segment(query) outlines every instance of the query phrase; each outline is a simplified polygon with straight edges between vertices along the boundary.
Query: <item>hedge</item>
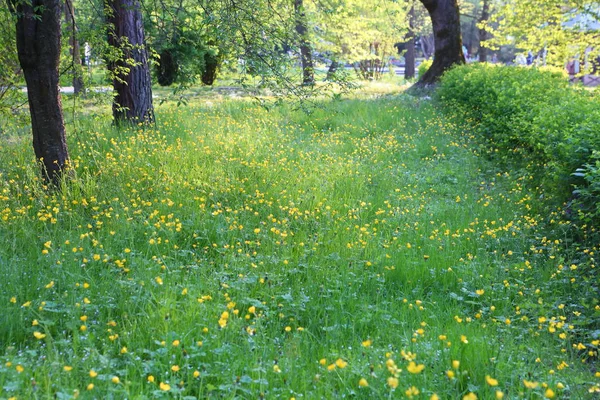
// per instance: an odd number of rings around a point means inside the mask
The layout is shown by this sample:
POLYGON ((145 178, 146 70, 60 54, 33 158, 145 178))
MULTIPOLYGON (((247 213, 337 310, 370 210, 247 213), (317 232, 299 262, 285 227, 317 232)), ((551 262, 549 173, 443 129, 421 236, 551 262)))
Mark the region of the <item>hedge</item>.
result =
POLYGON ((475 133, 480 135, 492 153, 509 160, 514 159, 525 161, 527 168, 536 169, 544 184, 556 193, 559 198, 570 203, 569 210, 575 210, 574 220, 589 227, 600 224, 600 98, 592 91, 568 84, 568 79, 561 72, 527 67, 497 66, 489 64, 471 64, 456 67, 445 72, 435 96, 447 109, 460 115, 462 119, 473 123, 475 133))

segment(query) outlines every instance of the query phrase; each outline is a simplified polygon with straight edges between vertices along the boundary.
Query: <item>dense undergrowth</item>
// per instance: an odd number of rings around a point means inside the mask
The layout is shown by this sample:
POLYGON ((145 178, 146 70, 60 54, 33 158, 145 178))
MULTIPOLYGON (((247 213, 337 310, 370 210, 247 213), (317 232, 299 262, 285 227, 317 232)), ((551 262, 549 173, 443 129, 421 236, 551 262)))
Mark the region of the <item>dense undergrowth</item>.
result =
POLYGON ((575 293, 583 287, 594 249, 586 249, 587 261, 576 263, 564 258, 564 249, 573 243, 571 226, 558 209, 548 214, 531 175, 518 173, 480 156, 469 131, 441 114, 426 100, 400 96, 374 100, 335 101, 309 115, 293 111, 284 104, 268 112, 244 100, 199 104, 185 108, 164 107, 159 110, 157 129, 116 131, 105 117, 83 117, 68 135, 75 174, 57 193, 42 191, 26 136, 3 137, 0 149, 0 299, 0 398, 410 398, 443 399, 554 398, 593 399, 599 390, 600 375, 594 370, 598 344, 587 319, 599 313, 598 304, 580 302, 575 293))

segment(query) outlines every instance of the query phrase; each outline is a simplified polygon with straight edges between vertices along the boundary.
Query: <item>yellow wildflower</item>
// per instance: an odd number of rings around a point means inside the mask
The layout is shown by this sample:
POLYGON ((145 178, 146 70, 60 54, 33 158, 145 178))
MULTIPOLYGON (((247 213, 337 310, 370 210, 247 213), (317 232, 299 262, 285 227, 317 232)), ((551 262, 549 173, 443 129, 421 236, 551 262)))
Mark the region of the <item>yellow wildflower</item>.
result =
POLYGON ((490 376, 491 375, 486 375, 485 379, 487 384, 493 387, 498 385, 498 381, 490 376))
POLYGON ((410 373, 414 374, 418 374, 422 372, 425 367, 425 365, 421 364, 417 365, 414 361, 411 361, 407 367, 407 369, 410 373))

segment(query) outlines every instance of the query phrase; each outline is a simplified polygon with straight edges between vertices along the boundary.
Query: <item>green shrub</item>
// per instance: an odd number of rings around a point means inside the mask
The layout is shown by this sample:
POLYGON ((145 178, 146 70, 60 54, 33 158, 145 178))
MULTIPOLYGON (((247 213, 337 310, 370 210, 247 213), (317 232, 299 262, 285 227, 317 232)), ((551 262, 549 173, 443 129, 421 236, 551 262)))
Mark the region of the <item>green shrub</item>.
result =
POLYGON ((421 62, 421 63, 418 67, 418 76, 420 77, 424 75, 431 66, 433 62, 433 60, 432 59, 428 59, 421 62))
POLYGON ((556 70, 501 66, 485 64, 471 64, 450 69, 443 77, 437 95, 439 100, 450 110, 475 123, 475 132, 483 137, 490 153, 503 158, 508 161, 521 160, 526 167, 537 172, 542 184, 564 201, 585 197, 585 204, 573 217, 583 224, 600 221, 600 212, 588 204, 598 204, 600 200, 600 175, 597 170, 598 158, 593 156, 595 150, 600 149, 600 100, 592 93, 582 88, 570 86, 564 75, 556 70), (577 192, 571 193, 575 186, 577 192))

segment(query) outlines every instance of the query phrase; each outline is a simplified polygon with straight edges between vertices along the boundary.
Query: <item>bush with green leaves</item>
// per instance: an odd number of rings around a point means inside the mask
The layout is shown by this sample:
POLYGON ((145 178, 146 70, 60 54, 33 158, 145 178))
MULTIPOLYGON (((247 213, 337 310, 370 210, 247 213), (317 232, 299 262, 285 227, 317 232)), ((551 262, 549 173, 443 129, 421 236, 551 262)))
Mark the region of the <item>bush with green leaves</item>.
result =
POLYGON ((421 62, 418 67, 418 74, 419 76, 423 76, 431 66, 433 62, 433 60, 432 59, 428 59, 421 62))
POLYGON ((561 201, 569 201, 572 217, 582 225, 600 221, 600 210, 588 205, 600 202, 600 191, 596 190, 600 181, 600 176, 597 172, 597 151, 600 147, 600 100, 595 94, 581 87, 569 85, 568 81, 560 70, 502 66, 486 64, 472 64, 453 68, 443 76, 437 95, 441 102, 475 124, 475 134, 481 135, 490 154, 506 161, 522 161, 524 168, 536 173, 540 183, 561 201))

